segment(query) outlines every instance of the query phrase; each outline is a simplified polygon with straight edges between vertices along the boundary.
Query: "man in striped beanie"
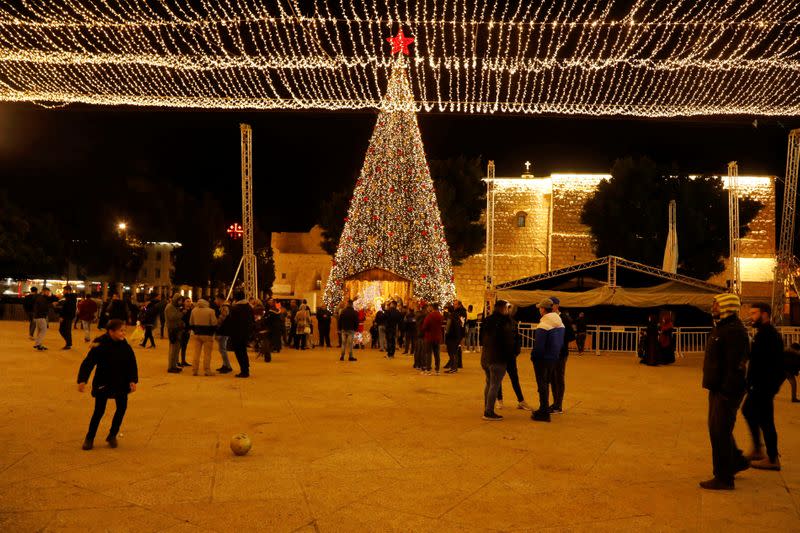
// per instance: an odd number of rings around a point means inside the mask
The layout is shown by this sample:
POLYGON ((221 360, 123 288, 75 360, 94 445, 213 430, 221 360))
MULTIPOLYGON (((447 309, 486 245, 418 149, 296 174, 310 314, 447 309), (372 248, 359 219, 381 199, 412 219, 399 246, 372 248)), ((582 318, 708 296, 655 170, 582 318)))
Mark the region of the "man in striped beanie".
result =
POLYGON ((720 294, 715 296, 712 308, 712 315, 715 321, 715 326, 709 335, 703 366, 703 387, 709 391, 709 413, 708 420, 709 432, 712 449, 713 471, 714 477, 710 480, 699 483, 702 488, 710 490, 732 490, 734 486, 734 475, 749 468, 750 464, 737 446, 733 436, 733 431, 738 410, 746 391, 745 371, 749 353, 749 339, 747 331, 739 317, 740 299, 736 294, 720 294))

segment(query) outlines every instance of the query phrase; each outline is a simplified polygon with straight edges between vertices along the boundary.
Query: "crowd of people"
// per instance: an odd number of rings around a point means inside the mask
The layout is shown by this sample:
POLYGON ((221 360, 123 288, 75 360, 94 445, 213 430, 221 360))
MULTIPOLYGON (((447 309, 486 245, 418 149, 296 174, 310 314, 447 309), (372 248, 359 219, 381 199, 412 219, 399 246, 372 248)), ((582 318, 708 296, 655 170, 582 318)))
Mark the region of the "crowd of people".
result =
MULTIPOLYGON (((526 402, 520 382, 517 360, 523 344, 509 302, 496 301, 492 314, 484 319, 457 300, 443 309, 436 302, 407 305, 394 300, 383 303, 372 314, 348 300, 333 313, 321 307, 314 316, 307 302, 292 301, 285 307, 270 298, 264 303, 238 292, 231 302, 220 294, 211 302, 175 294, 167 301, 155 293, 139 306, 114 293, 101 305, 84 293, 78 297, 68 284, 58 298, 46 287, 31 290, 23 305, 30 319, 27 329, 36 350, 46 350, 44 343, 50 315, 56 314, 65 351, 72 348, 72 332, 79 324, 91 347, 78 372, 79 391, 83 391, 94 369, 92 389, 96 404, 82 448, 90 450, 109 398, 117 402, 107 442, 116 448, 116 438, 127 408, 127 395, 135 391, 138 381, 137 359, 128 341, 143 349, 155 348, 155 329, 168 339, 167 373, 179 373, 190 367, 193 375, 215 376, 210 364, 215 347, 223 364, 215 372, 223 375, 233 371, 227 351, 233 351, 239 368, 238 378, 250 377, 249 346, 267 362, 285 346, 301 350, 314 348, 313 334, 315 321, 320 346, 331 347, 330 331, 332 320, 336 318, 340 360, 357 361, 353 351, 365 338, 392 360, 400 349, 412 357, 414 369, 424 375, 458 372, 463 367, 462 352, 480 350, 484 375, 483 420, 503 421, 503 378, 508 374, 520 410, 530 411, 533 421, 550 422, 552 415, 563 413, 569 345, 574 341, 579 353, 584 351, 587 328, 583 312, 573 322, 568 313, 562 312, 558 297, 545 298, 537 306, 540 315, 530 356, 539 399, 536 410, 526 402), (134 324, 141 337, 127 337, 126 326, 134 324), (449 359, 442 367, 440 348, 444 344, 449 359), (94 323, 101 334, 92 341, 91 332, 94 323), (186 358, 191 347, 192 363, 186 358)), ((714 298, 712 312, 715 322, 707 344, 703 369, 703 387, 709 390, 708 424, 712 450, 713 478, 700 484, 706 490, 733 490, 735 475, 748 468, 781 470, 773 401, 784 380, 790 381, 792 402, 798 401, 796 377, 800 372, 800 343, 784 349, 782 337, 772 324, 769 304, 758 303, 751 306, 752 337, 739 315, 741 303, 735 294, 721 294, 714 298), (752 451, 744 456, 733 438, 733 429, 740 406, 752 437, 752 451)), ((645 337, 645 364, 661 364, 674 362, 674 347, 670 346, 673 322, 667 317, 658 322, 652 316, 645 337)))

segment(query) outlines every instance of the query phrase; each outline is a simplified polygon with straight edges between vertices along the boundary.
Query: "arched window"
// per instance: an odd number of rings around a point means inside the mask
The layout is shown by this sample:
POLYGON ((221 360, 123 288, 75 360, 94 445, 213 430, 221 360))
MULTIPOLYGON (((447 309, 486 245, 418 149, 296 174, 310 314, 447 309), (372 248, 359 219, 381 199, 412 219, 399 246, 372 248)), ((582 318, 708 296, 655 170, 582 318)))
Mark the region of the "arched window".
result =
POLYGON ((527 216, 528 216, 526 212, 521 211, 516 214, 516 223, 517 227, 522 228, 526 226, 527 216))

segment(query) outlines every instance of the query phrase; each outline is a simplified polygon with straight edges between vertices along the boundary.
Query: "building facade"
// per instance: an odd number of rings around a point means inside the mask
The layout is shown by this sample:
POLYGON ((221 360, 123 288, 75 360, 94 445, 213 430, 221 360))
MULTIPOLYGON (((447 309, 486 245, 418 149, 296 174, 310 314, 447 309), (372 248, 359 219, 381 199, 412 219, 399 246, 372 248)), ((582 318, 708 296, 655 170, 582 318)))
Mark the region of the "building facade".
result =
POLYGON ((320 245, 322 241, 322 230, 319 226, 315 226, 308 232, 290 232, 272 233, 272 245, 275 270, 275 280, 272 288, 273 298, 307 300, 311 309, 315 310, 318 305, 322 305, 322 297, 330 272, 332 264, 332 257, 323 250, 320 245))

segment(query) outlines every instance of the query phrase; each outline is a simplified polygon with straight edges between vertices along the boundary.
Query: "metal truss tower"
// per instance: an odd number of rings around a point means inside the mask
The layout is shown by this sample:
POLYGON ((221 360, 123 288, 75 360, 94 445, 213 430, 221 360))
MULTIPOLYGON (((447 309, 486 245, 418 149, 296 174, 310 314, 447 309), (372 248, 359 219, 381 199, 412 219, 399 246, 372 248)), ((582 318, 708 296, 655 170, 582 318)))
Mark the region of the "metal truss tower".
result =
POLYGON ((735 160, 728 163, 728 196, 729 218, 729 269, 730 274, 729 279, 729 292, 739 295, 741 294, 740 248, 739 196, 738 177, 738 164, 735 160))
POLYGON ((252 190, 252 128, 246 124, 240 124, 241 136, 242 208, 243 243, 243 274, 244 290, 246 298, 254 297, 258 299, 257 264, 254 249, 253 201, 252 190))
POLYGON ((776 264, 775 275, 773 283, 772 300, 773 320, 776 325, 783 325, 786 291, 790 284, 794 285, 796 292, 795 275, 798 265, 793 253, 798 173, 798 167, 800 163, 800 129, 794 129, 789 133, 784 189, 783 206, 781 211, 779 244, 776 256, 776 264))
POLYGON ((486 180, 487 186, 486 202, 485 223, 486 228, 485 261, 485 316, 492 312, 492 307, 494 299, 494 236, 495 206, 495 166, 494 161, 488 161, 487 176, 486 180))

